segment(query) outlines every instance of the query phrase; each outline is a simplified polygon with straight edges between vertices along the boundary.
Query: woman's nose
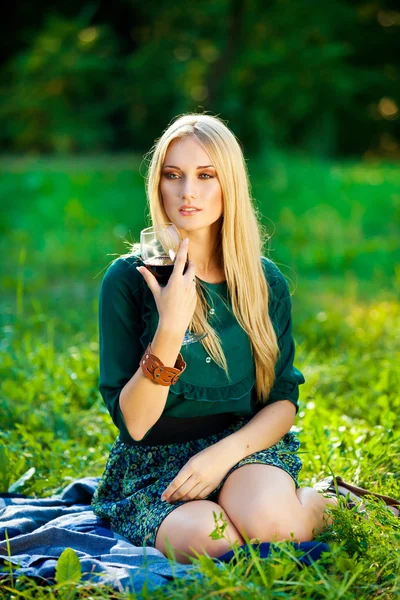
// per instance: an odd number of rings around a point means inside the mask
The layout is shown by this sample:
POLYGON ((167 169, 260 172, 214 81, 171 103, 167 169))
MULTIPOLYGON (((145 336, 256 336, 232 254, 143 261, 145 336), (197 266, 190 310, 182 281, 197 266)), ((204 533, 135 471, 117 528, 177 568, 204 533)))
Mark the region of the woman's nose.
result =
POLYGON ((194 186, 193 182, 189 182, 187 181, 183 183, 182 193, 182 197, 187 199, 192 198, 194 199, 196 196, 195 186, 194 186))

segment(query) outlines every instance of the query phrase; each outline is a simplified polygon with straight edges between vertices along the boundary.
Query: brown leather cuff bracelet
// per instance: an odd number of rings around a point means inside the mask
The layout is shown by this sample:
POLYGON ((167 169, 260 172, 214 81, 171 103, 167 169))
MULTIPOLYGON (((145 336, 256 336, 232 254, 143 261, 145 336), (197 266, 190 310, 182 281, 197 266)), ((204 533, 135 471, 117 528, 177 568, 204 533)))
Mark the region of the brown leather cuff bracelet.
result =
POLYGON ((181 354, 179 353, 174 367, 166 367, 159 358, 151 353, 151 344, 149 344, 141 360, 140 365, 145 376, 147 377, 156 383, 165 386, 169 386, 175 384, 186 367, 186 364, 181 354))

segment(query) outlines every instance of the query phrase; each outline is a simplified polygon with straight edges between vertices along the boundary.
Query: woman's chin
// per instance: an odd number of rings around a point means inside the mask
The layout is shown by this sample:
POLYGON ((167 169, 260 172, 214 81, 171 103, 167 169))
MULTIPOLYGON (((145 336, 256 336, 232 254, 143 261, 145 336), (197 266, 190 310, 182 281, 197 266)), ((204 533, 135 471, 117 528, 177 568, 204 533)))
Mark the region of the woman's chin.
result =
POLYGON ((182 224, 182 219, 178 221, 177 226, 180 231, 187 232, 192 232, 203 228, 204 226, 205 225, 200 225, 193 222, 187 222, 190 220, 185 220, 184 224, 183 222, 182 224))

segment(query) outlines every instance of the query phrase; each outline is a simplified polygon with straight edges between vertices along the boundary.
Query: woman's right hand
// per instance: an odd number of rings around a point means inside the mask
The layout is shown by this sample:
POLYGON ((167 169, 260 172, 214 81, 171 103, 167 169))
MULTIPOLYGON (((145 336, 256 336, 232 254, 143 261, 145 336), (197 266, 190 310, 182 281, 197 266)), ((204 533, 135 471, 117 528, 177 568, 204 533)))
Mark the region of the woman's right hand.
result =
POLYGON ((187 258, 188 252, 189 239, 187 237, 186 240, 182 241, 176 256, 173 271, 165 287, 161 287, 152 273, 145 267, 136 267, 144 278, 154 297, 159 315, 159 326, 167 328, 170 331, 183 336, 188 328, 193 316, 197 302, 197 297, 195 279, 195 265, 193 261, 189 261, 189 265, 185 273, 183 273, 187 258))

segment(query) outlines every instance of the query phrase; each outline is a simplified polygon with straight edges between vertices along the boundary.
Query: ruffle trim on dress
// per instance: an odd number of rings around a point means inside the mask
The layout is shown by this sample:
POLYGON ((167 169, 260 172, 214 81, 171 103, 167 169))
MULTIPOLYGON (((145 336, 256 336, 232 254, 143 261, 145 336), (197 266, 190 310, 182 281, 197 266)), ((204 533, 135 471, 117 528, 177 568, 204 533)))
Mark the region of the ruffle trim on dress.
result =
POLYGON ((210 387, 194 385, 184 381, 181 377, 176 384, 170 386, 170 392, 177 395, 183 395, 186 399, 190 400, 214 402, 223 402, 239 400, 250 393, 255 383, 254 372, 252 369, 245 378, 233 384, 220 386, 210 386, 210 387))
POLYGON ((290 375, 290 378, 280 379, 275 383, 269 395, 269 401, 275 401, 280 400, 287 399, 298 402, 297 401, 299 397, 299 385, 306 383, 303 375, 296 367, 292 367, 292 371, 290 375))

